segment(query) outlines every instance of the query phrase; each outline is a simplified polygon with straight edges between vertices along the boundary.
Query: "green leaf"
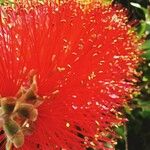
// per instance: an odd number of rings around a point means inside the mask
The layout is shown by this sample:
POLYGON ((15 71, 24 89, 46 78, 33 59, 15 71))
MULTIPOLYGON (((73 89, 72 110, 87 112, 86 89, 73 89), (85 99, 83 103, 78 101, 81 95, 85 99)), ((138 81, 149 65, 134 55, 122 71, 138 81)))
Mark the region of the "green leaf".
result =
POLYGON ((150 60, 150 50, 146 51, 145 52, 142 56, 148 60, 150 60))
POLYGON ((143 109, 147 110, 145 109, 150 109, 150 101, 146 101, 142 100, 140 102, 139 100, 139 104, 143 109))
POLYGON ((141 111, 140 113, 143 118, 150 118, 150 110, 143 110, 145 111, 141 111))
POLYGON ((150 24, 146 23, 146 31, 150 33, 150 24))
POLYGON ((146 22, 145 21, 141 21, 140 25, 137 27, 137 32, 140 38, 141 37, 144 35, 144 34, 146 30, 146 22))
POLYGON ((150 40, 146 40, 144 44, 142 45, 142 49, 145 50, 150 50, 150 40))
POLYGON ((150 13, 147 11, 149 10, 143 7, 138 3, 130 2, 131 5, 144 11, 145 15, 146 14, 150 13))
POLYGON ((125 135, 124 126, 120 126, 116 128, 115 129, 116 133, 123 138, 126 138, 124 137, 125 135))
POLYGON ((147 82, 148 80, 149 79, 145 76, 143 76, 142 80, 143 82, 147 82))

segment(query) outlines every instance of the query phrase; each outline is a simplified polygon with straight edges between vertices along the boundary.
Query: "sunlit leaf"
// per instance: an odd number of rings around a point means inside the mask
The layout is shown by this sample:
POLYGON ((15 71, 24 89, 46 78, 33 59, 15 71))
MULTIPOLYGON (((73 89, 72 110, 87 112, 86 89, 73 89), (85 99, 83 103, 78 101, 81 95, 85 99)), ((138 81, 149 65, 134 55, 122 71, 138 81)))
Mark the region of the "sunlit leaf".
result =
POLYGON ((142 45, 142 49, 145 50, 150 50, 150 40, 146 40, 144 44, 142 45))

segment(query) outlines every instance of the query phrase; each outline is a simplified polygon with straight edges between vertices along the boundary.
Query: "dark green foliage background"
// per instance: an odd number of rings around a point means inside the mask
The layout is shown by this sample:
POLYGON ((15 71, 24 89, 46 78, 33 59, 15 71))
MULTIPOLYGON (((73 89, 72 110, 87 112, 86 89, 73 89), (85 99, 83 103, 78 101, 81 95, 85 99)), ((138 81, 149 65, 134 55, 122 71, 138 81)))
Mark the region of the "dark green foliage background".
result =
POLYGON ((130 105, 128 106, 132 109, 126 108, 125 107, 126 116, 128 117, 129 121, 126 126, 126 132, 123 127, 120 127, 119 131, 118 133, 122 136, 122 140, 119 140, 117 146, 116 145, 116 150, 150 150, 150 1, 148 0, 114 0, 114 3, 120 3, 126 7, 129 11, 130 16, 129 17, 130 20, 137 19, 141 22, 136 26, 136 30, 140 37, 146 40, 142 47, 143 52, 144 52, 143 56, 146 60, 140 65, 138 70, 143 72, 142 77, 139 78, 139 82, 137 86, 140 86, 141 90, 140 94, 135 95, 135 97, 130 105), (141 6, 138 8, 135 6, 130 5, 132 4, 131 2, 137 3, 141 6))

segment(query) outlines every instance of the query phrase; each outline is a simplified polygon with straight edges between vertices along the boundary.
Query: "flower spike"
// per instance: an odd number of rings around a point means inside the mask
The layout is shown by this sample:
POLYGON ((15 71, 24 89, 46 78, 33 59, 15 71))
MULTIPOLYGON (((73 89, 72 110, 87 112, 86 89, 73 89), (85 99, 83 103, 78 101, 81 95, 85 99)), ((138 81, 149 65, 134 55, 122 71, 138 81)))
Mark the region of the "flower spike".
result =
POLYGON ((127 101, 131 99, 133 92, 138 90, 134 83, 138 82, 136 69, 140 60, 139 39, 128 23, 127 15, 127 11, 120 6, 104 5, 100 3, 91 2, 88 7, 89 11, 84 11, 79 2, 70 0, 57 2, 47 0, 42 2, 25 0, 26 1, 16 1, 13 6, 4 5, 0 7, 0 102, 0 145, 3 150, 5 146, 9 150, 15 149, 26 150, 34 150, 38 149, 47 150, 58 150, 62 149, 69 150, 82 150, 88 148, 107 150, 108 149, 114 149, 116 142, 117 135, 113 129, 117 126, 122 125, 126 120, 120 110, 127 101))

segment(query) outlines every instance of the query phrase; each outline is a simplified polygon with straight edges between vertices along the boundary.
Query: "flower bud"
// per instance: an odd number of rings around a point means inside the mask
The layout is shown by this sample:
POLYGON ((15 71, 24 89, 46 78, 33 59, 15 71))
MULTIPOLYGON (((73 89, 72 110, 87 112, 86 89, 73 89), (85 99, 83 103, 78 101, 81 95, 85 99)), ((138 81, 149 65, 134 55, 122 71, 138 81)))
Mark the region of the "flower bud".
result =
POLYGON ((3 128, 5 132, 5 133, 10 140, 16 133, 17 133, 20 128, 18 123, 15 121, 9 118, 9 119, 4 120, 4 123, 3 128))
POLYGON ((29 90, 26 94, 25 100, 29 103, 32 104, 36 103, 37 99, 37 97, 33 90, 29 90))
POLYGON ((38 113, 36 109, 32 106, 34 105, 28 104, 27 104, 23 103, 25 104, 21 104, 16 111, 20 117, 23 117, 24 119, 28 119, 32 121, 35 121, 37 118, 38 113))
POLYGON ((16 102, 14 98, 4 98, 2 99, 1 100, 1 107, 4 113, 7 114, 11 114, 13 112, 16 102))
POLYGON ((21 147, 24 143, 24 136, 22 132, 23 131, 18 131, 14 136, 11 141, 12 141, 12 142, 16 148, 17 148, 21 147))

